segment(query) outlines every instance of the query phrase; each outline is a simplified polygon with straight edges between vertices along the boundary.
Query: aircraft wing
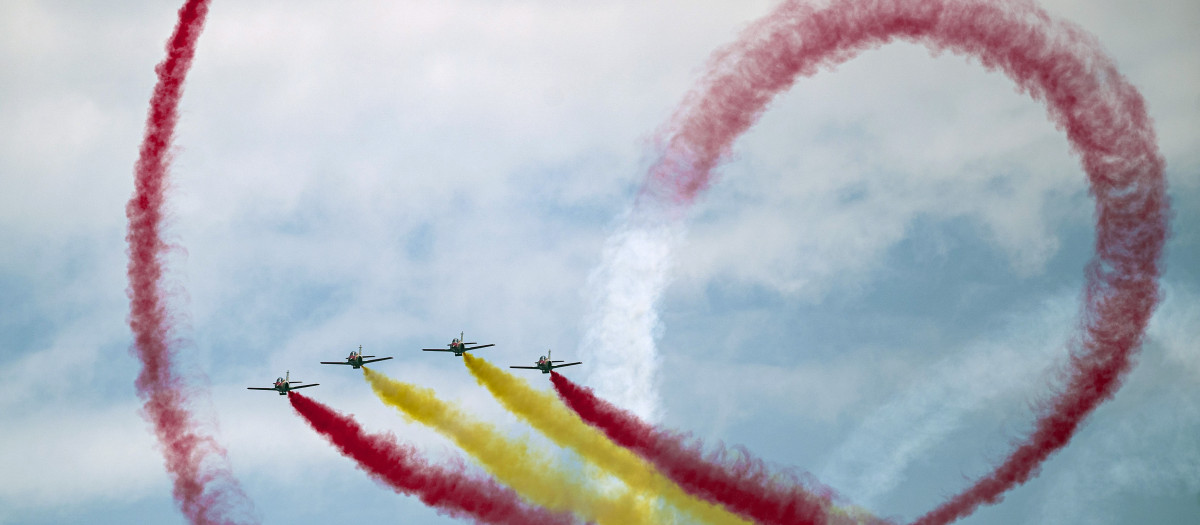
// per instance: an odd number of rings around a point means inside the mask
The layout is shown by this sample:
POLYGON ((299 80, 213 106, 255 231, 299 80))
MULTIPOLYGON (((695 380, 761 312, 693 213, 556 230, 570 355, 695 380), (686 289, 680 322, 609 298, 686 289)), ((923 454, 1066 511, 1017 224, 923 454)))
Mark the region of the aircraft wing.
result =
POLYGON ((519 369, 531 369, 538 370, 541 369, 537 367, 525 366, 510 366, 510 368, 519 369))
POLYGON ((478 349, 495 346, 495 344, 484 344, 486 345, 474 346, 476 347, 465 348, 464 351, 466 351, 478 349))
POLYGON ((314 386, 318 386, 319 384, 314 383, 312 384, 303 385, 297 386, 293 386, 289 388, 293 390, 301 388, 305 388, 314 386))
POLYGON ((569 363, 558 365, 551 365, 551 369, 554 369, 569 366, 577 365, 583 363, 581 362, 572 362, 574 363, 569 363))
POLYGON ((346 365, 350 365, 351 363, 342 361, 344 362, 319 362, 322 364, 346 365))
POLYGON ((269 388, 251 387, 247 387, 247 389, 252 390, 265 390, 274 391, 277 389, 273 388, 269 388))
POLYGON ((447 349, 421 349, 424 351, 429 351, 448 352, 453 352, 453 350, 447 349))
POLYGON ((376 362, 386 360, 392 359, 392 357, 385 357, 381 358, 368 360, 364 360, 362 363, 364 364, 376 362))

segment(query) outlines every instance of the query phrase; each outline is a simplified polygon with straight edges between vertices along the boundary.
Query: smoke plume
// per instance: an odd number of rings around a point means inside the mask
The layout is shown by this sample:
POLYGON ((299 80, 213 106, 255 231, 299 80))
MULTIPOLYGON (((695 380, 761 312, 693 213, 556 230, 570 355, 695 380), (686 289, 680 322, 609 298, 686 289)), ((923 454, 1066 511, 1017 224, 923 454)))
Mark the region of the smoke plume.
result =
POLYGON ((387 484, 399 493, 415 495, 425 504, 453 517, 471 519, 479 523, 522 525, 529 524, 568 524, 576 522, 569 513, 556 513, 525 503, 514 491, 479 473, 470 472, 461 460, 445 466, 431 464, 413 447, 400 444, 393 434, 369 434, 351 417, 295 392, 289 392, 289 400, 296 411, 315 430, 337 447, 343 455, 356 461, 359 467, 381 482, 387 484))
POLYGON ((570 474, 561 469, 546 451, 536 450, 527 443, 509 438, 492 425, 477 420, 456 407, 437 398, 432 390, 393 380, 364 366, 365 377, 375 393, 383 402, 399 410, 412 419, 426 425, 452 440, 498 480, 517 491, 529 501, 555 511, 571 511, 587 521, 617 524, 655 524, 649 503, 624 490, 608 491, 603 494, 594 489, 594 481, 570 474))
POLYGON ((185 78, 192 61, 208 8, 207 0, 189 0, 179 11, 179 21, 166 47, 167 58, 156 67, 158 79, 152 95, 146 129, 135 170, 135 192, 125 208, 129 223, 127 235, 129 262, 128 269, 130 306, 129 323, 134 335, 133 352, 144 365, 135 382, 138 395, 145 401, 143 413, 152 423, 173 483, 174 496, 188 520, 197 524, 217 524, 253 521, 253 506, 233 475, 223 447, 205 431, 189 407, 189 398, 198 395, 197 387, 188 385, 175 368, 175 356, 179 343, 174 333, 176 314, 172 311, 163 285, 164 259, 169 247, 162 237, 163 220, 171 144, 178 116, 178 106, 185 78))
POLYGON ((463 356, 465 364, 479 383, 486 387, 501 404, 558 444, 576 451, 586 460, 612 474, 638 493, 659 496, 693 520, 709 523, 746 523, 744 520, 709 502, 692 497, 641 459, 610 441, 601 433, 590 427, 566 407, 551 393, 534 389, 524 380, 514 376, 480 358, 468 354, 463 356))
POLYGON ((780 473, 772 472, 763 460, 755 457, 743 448, 728 450, 722 447, 706 456, 702 443, 686 435, 662 430, 600 398, 589 388, 580 386, 559 373, 551 372, 551 380, 557 393, 565 404, 587 423, 600 430, 615 443, 630 450, 650 463, 690 494, 722 505, 731 511, 761 524, 805 524, 854 523, 871 519, 857 512, 852 513, 832 507, 834 496, 832 490, 818 486, 808 489, 799 477, 789 472, 780 473))

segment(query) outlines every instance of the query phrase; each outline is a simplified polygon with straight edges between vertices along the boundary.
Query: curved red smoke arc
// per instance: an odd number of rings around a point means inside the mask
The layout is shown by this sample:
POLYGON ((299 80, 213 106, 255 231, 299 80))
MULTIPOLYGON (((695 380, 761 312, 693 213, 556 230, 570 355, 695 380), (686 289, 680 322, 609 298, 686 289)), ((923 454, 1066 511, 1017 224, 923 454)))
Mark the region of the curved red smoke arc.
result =
POLYGON ((971 513, 981 504, 998 502, 1007 490, 1030 479, 1048 456, 1065 446, 1083 419, 1117 391, 1142 341, 1147 324, 1159 300, 1158 279, 1168 219, 1164 161, 1157 149, 1155 134, 1142 97, 1100 49, 1094 38, 1076 25, 1053 18, 1042 9, 1024 1, 936 0, 835 0, 823 9, 787 1, 742 33, 735 43, 715 54, 701 83, 686 99, 662 132, 664 152, 648 174, 638 200, 638 208, 663 207, 683 212, 711 183, 712 171, 737 138, 755 122, 775 95, 791 86, 798 76, 808 76, 846 61, 863 51, 898 39, 977 58, 986 68, 1001 70, 1034 99, 1045 102, 1051 120, 1066 133, 1073 151, 1079 155, 1096 203, 1096 255, 1086 268, 1086 286, 1080 316, 1081 329, 1072 348, 1060 391, 1039 410, 1034 430, 994 470, 920 519, 919 524, 948 523, 971 513))
POLYGON ((231 472, 225 451, 213 437, 204 433, 188 406, 187 386, 173 365, 177 342, 173 339, 174 319, 163 286, 163 258, 169 248, 161 234, 170 148, 178 115, 178 106, 183 86, 208 9, 208 0, 189 0, 179 11, 179 20, 166 46, 167 56, 156 68, 158 79, 152 95, 146 129, 135 170, 135 191, 126 208, 129 225, 126 238, 130 260, 128 268, 130 307, 129 323, 134 335, 133 351, 144 365, 135 382, 139 396, 145 401, 143 413, 152 423, 173 483, 174 496, 188 520, 197 524, 235 523, 240 520, 252 521, 253 507, 231 472))

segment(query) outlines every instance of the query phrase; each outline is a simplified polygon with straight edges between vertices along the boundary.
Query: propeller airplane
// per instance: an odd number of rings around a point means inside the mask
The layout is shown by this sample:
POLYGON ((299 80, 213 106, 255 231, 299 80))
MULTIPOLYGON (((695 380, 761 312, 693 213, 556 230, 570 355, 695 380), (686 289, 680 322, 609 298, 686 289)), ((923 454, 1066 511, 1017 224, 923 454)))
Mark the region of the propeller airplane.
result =
POLYGON ((284 377, 277 378, 273 387, 268 388, 256 387, 246 387, 250 390, 258 390, 277 391, 281 395, 286 395, 289 391, 297 389, 318 386, 318 383, 303 385, 291 386, 295 383, 303 383, 300 381, 290 380, 290 371, 286 372, 284 377))
POLYGON ((553 369, 581 364, 581 362, 575 362, 563 364, 554 364, 557 363, 563 363, 563 360, 551 360, 550 354, 550 350, 548 350, 547 355, 540 357, 535 363, 536 366, 510 366, 510 368, 519 369, 526 369, 541 370, 543 374, 550 373, 553 369))
POLYGON ((374 359, 369 359, 377 357, 370 355, 362 355, 362 346, 360 345, 358 351, 351 351, 349 355, 344 361, 332 362, 321 362, 321 364, 342 365, 347 365, 352 366, 353 369, 359 369, 362 365, 375 362, 392 359, 392 357, 385 357, 374 359))
POLYGON ((448 349, 423 349, 423 351, 448 352, 453 352, 455 356, 462 356, 465 352, 478 349, 494 346, 494 344, 488 344, 470 347, 467 345, 475 345, 478 343, 472 342, 464 342, 463 332, 460 332, 460 337, 452 339, 452 340, 448 345, 448 349))

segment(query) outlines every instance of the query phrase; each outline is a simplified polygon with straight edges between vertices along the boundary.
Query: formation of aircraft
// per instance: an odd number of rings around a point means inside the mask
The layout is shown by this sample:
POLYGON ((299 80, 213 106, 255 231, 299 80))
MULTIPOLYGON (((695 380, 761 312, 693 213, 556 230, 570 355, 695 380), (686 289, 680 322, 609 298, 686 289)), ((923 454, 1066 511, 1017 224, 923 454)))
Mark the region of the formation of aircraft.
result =
POLYGON ((460 332, 460 337, 452 339, 447 349, 431 349, 427 348, 422 351, 453 352, 455 356, 462 356, 465 352, 478 349, 494 346, 494 344, 488 344, 472 347, 468 347, 468 345, 475 345, 475 342, 464 342, 463 332, 460 332))
POLYGON ((286 395, 289 391, 297 389, 317 386, 320 384, 315 383, 304 385, 291 386, 294 384, 303 383, 300 381, 296 381, 290 380, 290 371, 287 371, 284 377, 280 377, 275 380, 273 387, 246 387, 250 390, 258 390, 277 391, 281 395, 286 395))
POLYGON ((351 351, 349 355, 344 361, 332 362, 321 362, 321 364, 344 365, 352 366, 353 369, 359 369, 363 364, 392 359, 392 357, 385 357, 373 359, 367 359, 370 358, 374 358, 377 356, 362 355, 362 346, 360 345, 358 351, 351 351))
MULTIPOLYGON (((246 387, 250 390, 257 390, 276 391, 281 395, 285 395, 292 390, 320 385, 316 383, 306 384, 296 380, 290 380, 290 370, 282 377, 277 378, 272 387, 246 387)), ((355 369, 361 368, 364 364, 393 359, 392 357, 379 357, 362 354, 362 346, 356 351, 351 351, 344 361, 320 362, 321 364, 340 365, 348 365, 355 369)), ((465 342, 462 331, 460 336, 451 340, 446 349, 421 349, 425 351, 452 352, 456 356, 461 356, 468 351, 495 346, 491 344, 478 345, 474 342, 465 342)), ((549 349, 546 355, 541 357, 535 362, 535 366, 510 366, 510 368, 540 370, 545 374, 557 368, 582 364, 582 362, 565 363, 561 360, 551 360, 549 349)))
POLYGON ((545 374, 550 373, 553 369, 581 364, 581 362, 576 362, 561 364, 554 364, 557 363, 564 363, 564 360, 551 360, 550 355, 551 350, 548 350, 547 355, 541 357, 535 362, 535 366, 510 366, 510 368, 519 369, 527 369, 540 370, 545 374))

